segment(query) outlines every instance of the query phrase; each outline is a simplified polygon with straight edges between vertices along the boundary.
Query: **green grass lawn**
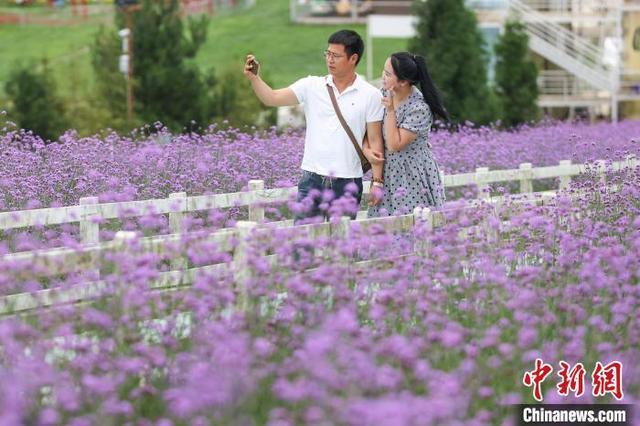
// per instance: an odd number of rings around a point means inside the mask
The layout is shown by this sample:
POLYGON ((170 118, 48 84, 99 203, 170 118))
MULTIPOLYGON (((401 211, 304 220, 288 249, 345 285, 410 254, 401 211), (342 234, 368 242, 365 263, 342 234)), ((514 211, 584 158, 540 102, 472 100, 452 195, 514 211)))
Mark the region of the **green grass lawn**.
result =
MULTIPOLYGON (((365 25, 305 25, 290 23, 288 0, 258 0, 257 5, 252 9, 226 17, 219 17, 212 19, 207 42, 200 51, 197 60, 202 66, 213 66, 217 68, 234 67, 241 71, 246 53, 254 53, 263 66, 263 73, 276 86, 280 87, 288 85, 300 77, 311 75, 322 75, 327 73, 324 59, 321 53, 325 50, 328 36, 333 32, 343 28, 348 28, 359 32, 364 39, 366 32, 365 25)), ((375 39, 375 53, 374 63, 375 77, 379 75, 387 55, 393 51, 406 49, 407 40, 398 39, 375 39)), ((366 74, 366 61, 364 57, 358 67, 359 73, 366 74)))
MULTIPOLYGON (((325 49, 327 37, 334 31, 343 28, 355 29, 364 37, 366 33, 365 25, 300 25, 289 22, 289 0, 258 0, 254 8, 223 13, 212 18, 209 28, 208 40, 199 52, 196 61, 203 68, 214 67, 218 72, 230 67, 241 71, 245 53, 254 53, 263 64, 263 73, 275 86, 280 87, 288 85, 297 79, 310 74, 321 75, 327 73, 321 52, 325 49)), ((0 96, 4 91, 4 83, 15 64, 20 62, 37 61, 46 58, 57 79, 61 91, 67 94, 75 91, 74 85, 82 82, 89 85, 91 81, 90 48, 96 31, 105 19, 93 19, 88 22, 64 27, 54 27, 35 25, 0 25, 0 96)), ((375 39, 374 71, 377 78, 388 53, 406 48, 406 39, 375 39)), ((366 74, 366 63, 364 57, 358 68, 361 74, 366 74)))

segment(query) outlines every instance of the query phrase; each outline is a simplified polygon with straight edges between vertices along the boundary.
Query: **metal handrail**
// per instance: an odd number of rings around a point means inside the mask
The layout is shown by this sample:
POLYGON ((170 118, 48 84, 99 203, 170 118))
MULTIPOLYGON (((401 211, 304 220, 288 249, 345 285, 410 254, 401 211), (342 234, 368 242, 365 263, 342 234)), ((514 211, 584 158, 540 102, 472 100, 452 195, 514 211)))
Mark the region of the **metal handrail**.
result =
POLYGON ((556 96, 560 95, 564 97, 590 95, 597 95, 598 89, 568 72, 563 70, 544 70, 539 72, 537 82, 539 95, 545 96, 546 95, 556 96))
POLYGON ((592 14, 605 15, 620 7, 622 1, 618 0, 609 0, 605 1, 599 0, 580 0, 576 2, 575 0, 523 0, 523 3, 529 7, 539 12, 565 13, 574 15, 579 14, 592 14))
MULTIPOLYGON (((583 97, 602 98, 604 93, 587 82, 564 70, 544 70, 539 72, 537 80, 538 92, 540 96, 561 96, 566 98, 573 97, 583 97)), ((620 83, 618 89, 618 94, 629 96, 636 96, 640 97, 640 73, 632 71, 622 72, 620 83)))
MULTIPOLYGON (((581 0, 577 1, 573 0, 522 0, 523 4, 539 12, 548 13, 584 14, 594 15, 595 14, 602 16, 618 9, 623 3, 619 0, 581 0)), ((481 10, 497 10, 506 8, 507 0, 467 0, 466 3, 468 7, 481 10)))
POLYGON ((584 59, 588 59, 591 65, 598 65, 598 60, 604 56, 604 50, 560 25, 551 22, 542 14, 518 0, 509 0, 509 8, 522 16, 523 20, 526 24, 527 31, 557 47, 559 47, 569 55, 579 60, 584 59))

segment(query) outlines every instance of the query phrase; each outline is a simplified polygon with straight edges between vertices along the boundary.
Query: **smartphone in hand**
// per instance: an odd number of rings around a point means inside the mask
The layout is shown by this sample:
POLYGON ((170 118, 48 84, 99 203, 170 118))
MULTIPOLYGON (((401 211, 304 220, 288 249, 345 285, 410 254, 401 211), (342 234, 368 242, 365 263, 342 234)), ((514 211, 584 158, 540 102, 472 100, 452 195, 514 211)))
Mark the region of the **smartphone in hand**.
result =
POLYGON ((259 63, 257 60, 253 59, 250 63, 250 71, 255 75, 259 74, 258 73, 260 64, 259 63))

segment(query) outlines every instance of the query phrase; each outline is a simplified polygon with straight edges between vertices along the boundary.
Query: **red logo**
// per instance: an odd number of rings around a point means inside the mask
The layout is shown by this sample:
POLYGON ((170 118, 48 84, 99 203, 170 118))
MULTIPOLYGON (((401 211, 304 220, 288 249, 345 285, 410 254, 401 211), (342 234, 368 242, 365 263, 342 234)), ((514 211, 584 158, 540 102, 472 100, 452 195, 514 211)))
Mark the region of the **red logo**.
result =
POLYGON ((553 370, 553 366, 546 364, 539 358, 535 362, 535 369, 530 372, 525 372, 523 378, 523 382, 525 386, 529 387, 533 386, 533 394, 534 398, 538 401, 542 401, 541 384, 546 378, 553 370))
POLYGON ((580 397, 584 392, 584 382, 586 371, 582 363, 578 363, 571 369, 570 365, 564 361, 559 362, 561 369, 558 373, 561 379, 557 386, 558 394, 564 396, 568 396, 570 392, 574 392, 576 397, 580 397))
POLYGON ((621 400, 623 396, 622 385, 622 363, 617 361, 613 361, 604 366, 600 362, 596 362, 595 368, 592 375, 592 382, 593 388, 592 392, 594 397, 606 395, 608 393, 612 394, 617 400, 621 400))
MULTIPOLYGON (((600 362, 596 362, 593 372, 591 375, 592 383, 592 395, 595 397, 601 397, 610 394, 618 400, 623 399, 622 382, 622 362, 614 361, 604 365, 600 362)), ((568 396, 571 391, 578 397, 584 395, 586 370, 582 363, 577 363, 573 367, 568 363, 564 361, 559 361, 560 369, 557 374, 560 378, 560 382, 556 386, 558 394, 562 396, 568 396)), ((543 400, 541 387, 542 382, 552 373, 553 367, 549 364, 544 363, 540 358, 535 359, 535 366, 534 370, 525 372, 522 380, 524 385, 528 387, 533 387, 533 396, 536 401, 540 402, 543 400)))

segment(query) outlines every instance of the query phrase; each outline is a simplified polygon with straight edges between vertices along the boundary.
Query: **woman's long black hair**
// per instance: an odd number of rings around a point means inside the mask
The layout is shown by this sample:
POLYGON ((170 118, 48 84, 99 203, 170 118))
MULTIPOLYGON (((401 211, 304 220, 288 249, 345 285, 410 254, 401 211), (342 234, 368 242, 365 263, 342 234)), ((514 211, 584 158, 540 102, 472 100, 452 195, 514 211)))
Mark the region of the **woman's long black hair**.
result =
POLYGON ((425 58, 420 55, 415 55, 408 52, 399 52, 391 54, 391 65, 398 79, 408 81, 415 85, 418 85, 425 101, 430 108, 433 114, 439 116, 448 123, 450 120, 449 115, 443 105, 441 99, 440 95, 430 75, 427 67, 425 58))

